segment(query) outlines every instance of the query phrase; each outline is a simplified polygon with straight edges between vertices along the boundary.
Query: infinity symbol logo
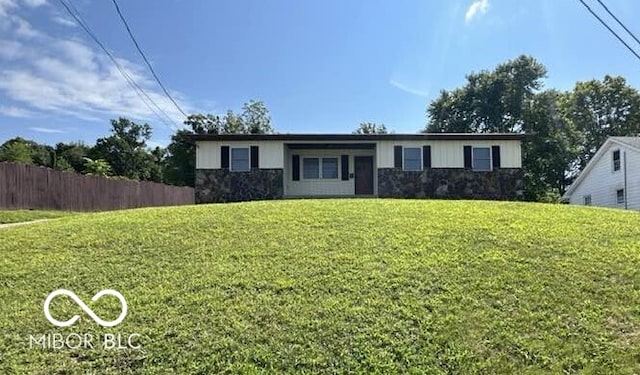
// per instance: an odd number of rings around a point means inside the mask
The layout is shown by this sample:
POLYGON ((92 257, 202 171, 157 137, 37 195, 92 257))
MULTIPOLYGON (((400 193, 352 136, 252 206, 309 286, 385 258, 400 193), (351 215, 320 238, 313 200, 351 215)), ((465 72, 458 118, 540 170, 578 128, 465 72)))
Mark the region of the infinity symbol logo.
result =
POLYGON ((66 321, 60 321, 52 317, 49 311, 49 307, 52 300, 59 295, 65 295, 71 298, 77 304, 96 322, 101 326, 106 327, 112 327, 117 325, 123 321, 127 313, 128 307, 125 299, 118 291, 107 289, 101 291, 92 297, 92 302, 96 301, 105 295, 111 295, 116 297, 119 299, 122 306, 122 311, 117 319, 112 321, 105 321, 98 317, 74 292, 64 289, 58 289, 49 294, 44 303, 44 313, 47 319, 54 325, 60 327, 65 327, 73 325, 80 317, 79 315, 75 315, 70 319, 66 321))

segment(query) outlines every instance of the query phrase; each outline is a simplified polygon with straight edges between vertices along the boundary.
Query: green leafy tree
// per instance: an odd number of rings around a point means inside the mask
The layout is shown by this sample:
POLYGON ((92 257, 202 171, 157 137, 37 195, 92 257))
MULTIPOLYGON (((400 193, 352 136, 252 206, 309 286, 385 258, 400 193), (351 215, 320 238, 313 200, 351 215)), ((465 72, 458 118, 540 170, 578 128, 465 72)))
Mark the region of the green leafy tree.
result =
POLYGON ((27 141, 23 139, 18 137, 10 140, 4 143, 0 148, 0 161, 9 162, 21 163, 28 164, 33 164, 33 153, 31 148, 27 141))
POLYGON ((387 128, 383 123, 379 124, 372 122, 362 122, 359 126, 352 134, 388 134, 387 128))
POLYGON ((167 154, 165 160, 165 178, 168 183, 184 186, 195 186, 195 146, 189 137, 194 134, 269 134, 274 132, 268 110, 262 101, 250 101, 244 104, 241 114, 237 114, 230 110, 222 117, 211 114, 193 114, 188 116, 184 123, 189 128, 179 130, 172 136, 171 141, 167 148, 167 154))
MULTIPOLYGON (((274 131, 271 125, 271 118, 267 108, 263 102, 251 100, 243 105, 243 110, 240 119, 244 126, 243 128, 244 132, 252 134, 272 134, 274 131)), ((230 133, 234 133, 232 130, 230 133)))
POLYGON ((634 88, 628 85, 623 77, 614 77, 606 75, 602 81, 594 80, 583 82, 578 82, 570 95, 565 109, 569 120, 584 134, 578 161, 579 165, 582 169, 609 136, 640 136, 640 93, 634 88))
POLYGON ((90 147, 81 142, 62 143, 62 142, 55 145, 55 152, 57 159, 56 167, 59 168, 60 165, 69 165, 75 171, 79 173, 83 172, 85 168, 85 158, 90 154, 90 147))
POLYGON ((171 142, 167 148, 167 154, 165 170, 165 177, 167 182, 174 185, 185 186, 195 186, 195 148, 193 142, 189 137, 194 133, 188 130, 183 129, 177 131, 171 138, 171 142))
POLYGON ((543 84, 542 80, 546 75, 546 68, 532 57, 526 56, 521 56, 497 66, 494 70, 468 74, 466 86, 450 91, 442 91, 439 97, 427 106, 428 123, 425 132, 521 132, 524 122, 524 111, 536 92, 542 88, 543 84))
POLYGON ((463 87, 450 91, 443 91, 438 98, 429 105, 427 110, 429 122, 425 132, 521 132, 527 135, 523 143, 523 168, 525 175, 525 198, 532 200, 544 200, 551 196, 559 197, 565 190, 572 177, 570 172, 578 150, 580 133, 566 115, 567 95, 554 91, 541 91, 546 73, 545 67, 531 57, 522 56, 497 66, 494 70, 467 75, 467 82, 463 87))
POLYGON ((84 174, 91 175, 102 176, 104 177, 112 175, 112 168, 106 160, 100 159, 95 160, 87 157, 85 157, 84 160, 85 161, 84 174))
POLYGON ((111 166, 114 175, 126 177, 131 179, 146 180, 150 180, 153 175, 153 159, 146 149, 146 142, 151 136, 151 127, 147 124, 139 124, 131 121, 125 118, 111 121, 112 129, 112 135, 108 137, 98 139, 90 153, 91 159, 95 160, 99 159, 103 159, 111 166))
POLYGON ((564 108, 568 99, 568 94, 552 90, 548 90, 535 95, 524 112, 524 132, 528 135, 523 145, 523 164, 525 175, 525 199, 539 201, 548 201, 550 196, 559 199, 575 176, 572 172, 575 161, 579 153, 581 134, 567 118, 564 108))

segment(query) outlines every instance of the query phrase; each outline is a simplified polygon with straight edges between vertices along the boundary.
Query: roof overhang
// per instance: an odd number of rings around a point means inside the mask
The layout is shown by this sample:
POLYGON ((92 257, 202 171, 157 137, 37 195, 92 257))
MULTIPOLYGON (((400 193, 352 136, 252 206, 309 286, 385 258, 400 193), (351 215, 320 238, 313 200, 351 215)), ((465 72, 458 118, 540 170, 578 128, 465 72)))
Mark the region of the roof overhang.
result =
POLYGON ((383 140, 394 141, 421 141, 444 140, 506 140, 521 141, 525 136, 524 134, 514 133, 420 133, 416 134, 212 134, 194 135, 190 136, 193 141, 269 141, 302 142, 332 142, 341 141, 348 142, 379 141, 383 140))

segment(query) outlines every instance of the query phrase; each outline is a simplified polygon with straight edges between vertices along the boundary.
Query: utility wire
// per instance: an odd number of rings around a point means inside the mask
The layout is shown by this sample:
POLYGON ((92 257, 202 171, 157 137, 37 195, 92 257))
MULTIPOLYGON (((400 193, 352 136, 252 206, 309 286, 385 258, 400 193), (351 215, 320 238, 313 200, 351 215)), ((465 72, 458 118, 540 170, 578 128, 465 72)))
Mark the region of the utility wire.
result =
POLYGON ((120 64, 114 56, 97 37, 91 30, 87 24, 83 21, 79 13, 72 4, 68 4, 62 0, 59 1, 71 16, 107 55, 127 82, 132 88, 151 112, 155 115, 167 126, 172 130, 173 130, 171 123, 175 123, 149 96, 135 81, 120 64), (159 112, 166 117, 166 119, 159 115, 156 110, 159 112), (155 111, 148 102, 152 103, 156 109, 155 111), (75 13, 71 10, 70 5, 75 11, 75 13))
POLYGON ((640 41, 636 35, 628 29, 624 23, 617 18, 601 0, 597 0, 598 2, 605 10, 622 28, 640 45, 640 41))
POLYGON ((639 61, 640 59, 640 55, 623 40, 614 30, 587 5, 584 1, 585 0, 578 0, 593 16, 619 40, 639 61))
POLYGON ((166 95, 175 106, 185 117, 189 117, 182 108, 178 104, 170 94, 154 70, 133 34, 130 28, 128 23, 122 13, 118 4, 116 0, 112 0, 117 12, 127 31, 137 50, 145 62, 153 76, 166 95))

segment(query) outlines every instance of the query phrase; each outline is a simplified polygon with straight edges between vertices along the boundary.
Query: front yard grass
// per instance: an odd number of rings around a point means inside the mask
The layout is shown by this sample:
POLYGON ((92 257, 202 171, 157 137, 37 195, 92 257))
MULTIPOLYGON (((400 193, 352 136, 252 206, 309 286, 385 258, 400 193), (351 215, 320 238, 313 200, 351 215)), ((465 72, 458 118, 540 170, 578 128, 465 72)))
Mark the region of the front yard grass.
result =
POLYGON ((0 373, 290 373, 577 373, 639 373, 640 364, 640 215, 634 212, 569 206, 503 202, 396 200, 299 200, 130 210, 77 216, 0 231, 0 373), (62 349, 29 348, 29 334, 75 333, 140 333, 142 350, 62 349), (116 289, 125 296, 130 310, 122 325, 102 329, 70 299, 60 296, 52 306, 52 315, 63 321, 76 314, 82 318, 74 327, 55 328, 43 316, 43 300, 57 288, 71 289, 103 319, 112 321, 120 312, 118 300, 107 296, 93 303, 90 298, 101 289, 116 289))

